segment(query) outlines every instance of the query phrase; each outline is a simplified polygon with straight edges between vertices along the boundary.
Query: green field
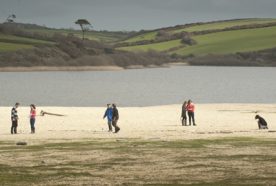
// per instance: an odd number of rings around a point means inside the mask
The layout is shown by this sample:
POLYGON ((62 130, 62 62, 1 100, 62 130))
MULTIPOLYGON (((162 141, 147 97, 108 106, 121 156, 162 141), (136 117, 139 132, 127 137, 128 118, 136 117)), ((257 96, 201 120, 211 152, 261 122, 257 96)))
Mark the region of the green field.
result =
POLYGON ((93 139, 76 141, 72 140, 62 141, 49 140, 45 141, 34 140, 27 146, 17 146, 12 142, 0 142, 0 185, 26 186, 33 185, 89 185, 183 185, 185 184, 197 186, 248 185, 276 185, 276 143, 275 139, 268 139, 241 137, 233 138, 202 139, 190 140, 164 141, 133 139, 93 139))
POLYGON ((0 33, 0 41, 2 41, 14 43, 19 43, 32 44, 36 45, 34 44, 48 44, 50 45, 55 43, 53 42, 47 41, 35 39, 30 38, 22 37, 11 35, 4 34, 0 33))
MULTIPOLYGON (((85 38, 87 39, 99 41, 106 42, 116 42, 116 41, 124 39, 126 36, 126 34, 113 32, 104 32, 92 31, 89 31, 85 32, 85 38)), ((78 37, 82 38, 82 31, 78 30, 59 29, 28 29, 28 31, 40 33, 47 34, 51 36, 56 33, 67 35, 68 34, 72 34, 78 37)))
POLYGON ((236 26, 246 25, 255 24, 260 24, 276 22, 276 19, 245 19, 243 20, 236 20, 221 22, 204 24, 200 25, 192 26, 188 28, 174 30, 171 32, 176 33, 177 33, 185 31, 188 32, 201 31, 218 29, 222 29, 231 27, 236 26))
POLYGON ((194 36, 193 38, 198 43, 192 46, 186 46, 185 48, 180 39, 163 42, 144 45, 139 45, 117 48, 121 50, 132 51, 146 51, 151 50, 162 51, 166 51, 171 50, 170 53, 174 53, 182 55, 187 55, 192 54, 196 55, 217 54, 227 54, 239 52, 256 51, 276 47, 276 26, 270 27, 253 29, 249 29, 229 31, 219 32, 203 35, 194 36), (177 50, 172 50, 175 48, 177 50))
POLYGON ((47 41, 34 39, 23 37, 19 37, 17 36, 4 34, 0 33, 0 52, 14 51, 22 49, 27 49, 32 48, 37 45, 52 45, 55 43, 53 42, 47 41))
POLYGON ((132 51, 146 51, 151 50, 160 51, 164 51, 168 50, 172 48, 178 47, 183 45, 180 39, 176 39, 178 40, 173 40, 164 42, 156 43, 145 45, 139 45, 127 47, 124 47, 118 48, 119 50, 132 51))
POLYGON ((0 40, 0 52, 17 51, 15 50, 25 49, 29 49, 34 47, 33 45, 23 44, 9 43, 1 42, 0 40))
POLYGON ((182 55, 194 54, 194 55, 217 54, 226 54, 239 52, 254 51, 276 47, 276 27, 267 27, 269 28, 249 29, 243 30, 229 31, 214 33, 205 35, 201 35, 193 37, 197 42, 197 44, 193 46, 189 46, 172 52, 170 53, 176 53, 182 55))
MULTIPOLYGON (((247 25, 254 24, 260 24, 276 22, 276 19, 264 18, 256 19, 258 18, 254 19, 249 19, 233 20, 218 22, 204 24, 192 26, 188 28, 179 29, 173 30, 170 31, 173 33, 177 33, 185 31, 189 32, 198 31, 210 30, 217 29, 222 29, 235 26, 247 25)), ((153 31, 143 34, 142 34, 135 36, 123 41, 123 43, 132 43, 140 41, 145 41, 154 40, 156 37, 158 31, 153 31)))
POLYGON ((143 41, 154 40, 156 38, 157 32, 155 31, 151 32, 150 32, 136 36, 135 36, 124 41, 122 42, 127 43, 131 43, 139 41, 143 41))

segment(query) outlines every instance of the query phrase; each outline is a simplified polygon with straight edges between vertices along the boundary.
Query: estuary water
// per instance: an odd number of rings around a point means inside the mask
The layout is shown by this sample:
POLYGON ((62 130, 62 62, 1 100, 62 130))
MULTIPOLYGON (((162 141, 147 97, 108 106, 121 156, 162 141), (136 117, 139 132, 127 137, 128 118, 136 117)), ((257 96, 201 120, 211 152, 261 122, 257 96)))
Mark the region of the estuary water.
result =
POLYGON ((23 105, 28 105, 31 103, 42 106, 104 106, 108 103, 116 103, 120 106, 147 106, 171 104, 182 103, 184 100, 191 99, 196 103, 276 103, 276 68, 262 67, 217 67, 195 66, 176 66, 168 68, 163 68, 141 69, 117 71, 98 71, 76 72, 0 72, 0 106, 12 106, 15 102, 19 102, 23 105))

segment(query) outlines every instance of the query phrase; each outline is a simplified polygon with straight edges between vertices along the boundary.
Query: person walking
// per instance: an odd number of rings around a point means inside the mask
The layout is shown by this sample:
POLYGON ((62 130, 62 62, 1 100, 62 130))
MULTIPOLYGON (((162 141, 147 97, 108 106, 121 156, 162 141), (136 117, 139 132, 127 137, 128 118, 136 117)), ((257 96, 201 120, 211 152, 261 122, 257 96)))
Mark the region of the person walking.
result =
POLYGON ((107 108, 103 117, 104 120, 106 116, 107 117, 107 121, 109 130, 108 132, 112 132, 112 126, 113 112, 113 107, 112 109, 111 104, 107 104, 107 108))
POLYGON ((267 123, 264 118, 258 115, 257 116, 256 114, 255 119, 258 119, 258 125, 259 129, 268 129, 267 123))
POLYGON ((11 134, 17 134, 18 120, 19 119, 17 109, 18 108, 20 104, 18 103, 17 102, 13 108, 12 107, 11 114, 11 119, 12 123, 11 130, 11 134))
POLYGON ((112 124, 115 129, 115 133, 118 133, 120 129, 120 127, 118 127, 117 123, 119 119, 119 114, 118 110, 116 106, 116 104, 111 105, 113 106, 113 113, 112 120, 112 124))
POLYGON ((195 109, 195 105, 193 104, 191 100, 189 100, 187 106, 188 115, 189 119, 189 125, 191 125, 191 119, 192 121, 194 126, 196 126, 195 122, 194 113, 195 109))
POLYGON ((186 116, 187 110, 187 101, 185 101, 182 106, 181 121, 182 119, 182 126, 187 126, 187 114, 186 116))
POLYGON ((30 119, 31 133, 34 134, 35 132, 35 125, 36 111, 36 106, 33 104, 31 104, 30 107, 31 111, 30 109, 30 119))

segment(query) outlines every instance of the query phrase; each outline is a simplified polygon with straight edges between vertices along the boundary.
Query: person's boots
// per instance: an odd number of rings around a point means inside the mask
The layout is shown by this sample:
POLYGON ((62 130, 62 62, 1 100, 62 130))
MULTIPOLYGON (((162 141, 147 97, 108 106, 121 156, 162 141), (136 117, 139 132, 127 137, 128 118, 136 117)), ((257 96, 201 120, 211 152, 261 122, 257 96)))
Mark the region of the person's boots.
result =
POLYGON ((116 126, 115 131, 115 133, 118 133, 120 129, 118 126, 116 126))

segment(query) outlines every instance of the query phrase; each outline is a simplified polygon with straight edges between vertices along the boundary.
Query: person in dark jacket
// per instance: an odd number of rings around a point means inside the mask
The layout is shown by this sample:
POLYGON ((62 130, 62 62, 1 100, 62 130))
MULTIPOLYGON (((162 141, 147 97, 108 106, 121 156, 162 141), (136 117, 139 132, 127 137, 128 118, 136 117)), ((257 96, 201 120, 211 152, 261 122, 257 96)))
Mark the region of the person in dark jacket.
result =
POLYGON ((111 104, 107 104, 107 108, 103 117, 104 120, 106 116, 107 118, 108 124, 109 132, 112 132, 112 126, 113 112, 113 107, 112 109, 111 104))
POLYGON ((186 115, 187 111, 187 101, 185 101, 182 106, 181 121, 182 119, 182 126, 186 126, 187 124, 187 113, 186 115))
POLYGON ((12 108, 11 113, 11 119, 12 123, 11 130, 11 134, 17 134, 18 121, 19 117, 18 118, 17 108, 19 107, 19 103, 16 103, 14 107, 12 108))
POLYGON ((119 114, 118 110, 116 106, 116 104, 111 105, 113 106, 113 113, 112 120, 112 124, 115 129, 115 133, 118 133, 120 129, 120 127, 118 127, 117 123, 119 119, 119 114))
POLYGON ((268 129, 267 122, 266 123, 265 119, 258 115, 257 116, 256 114, 255 119, 258 119, 258 125, 259 129, 268 129))

